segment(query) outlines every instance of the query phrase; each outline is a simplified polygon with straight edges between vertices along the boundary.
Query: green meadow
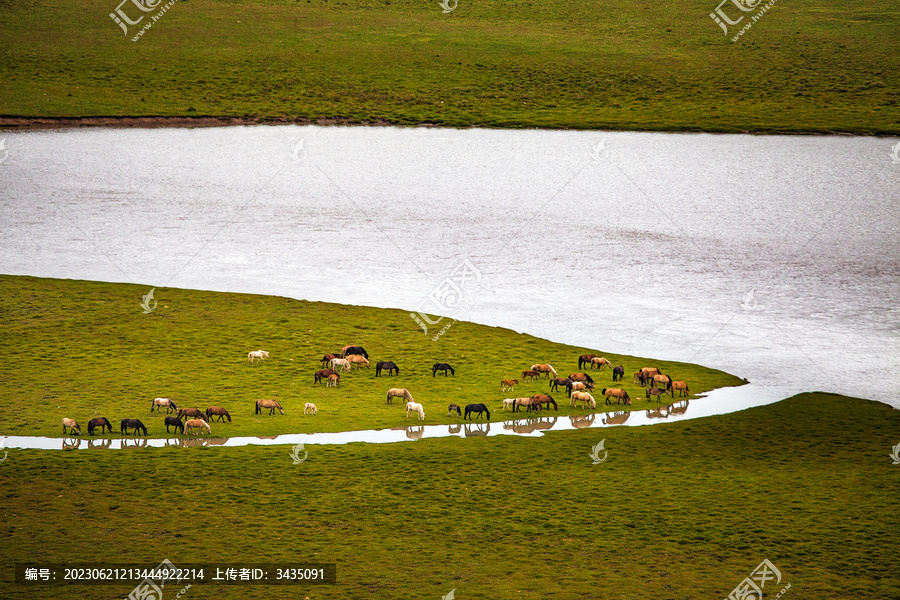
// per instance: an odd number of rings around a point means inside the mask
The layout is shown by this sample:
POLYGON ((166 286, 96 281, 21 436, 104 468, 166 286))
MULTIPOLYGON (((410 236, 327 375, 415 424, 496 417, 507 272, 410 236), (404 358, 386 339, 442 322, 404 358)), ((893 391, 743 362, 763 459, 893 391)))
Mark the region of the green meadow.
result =
MULTIPOLYGON (((109 16, 120 4, 115 0, 87 0, 76 5, 60 0, 0 3, 0 115, 7 117, 192 116, 235 117, 277 122, 327 122, 413 125, 695 131, 900 133, 900 7, 895 3, 850 3, 837 0, 775 2, 735 43, 736 26, 726 35, 710 17, 718 0, 671 2, 460 0, 454 11, 445 14, 437 0, 183 0, 172 5, 136 42, 130 41, 155 11, 125 33, 109 16)), ((132 21, 143 14, 128 1, 121 8, 132 21)), ((722 9, 734 20, 741 13, 730 3, 722 9)))

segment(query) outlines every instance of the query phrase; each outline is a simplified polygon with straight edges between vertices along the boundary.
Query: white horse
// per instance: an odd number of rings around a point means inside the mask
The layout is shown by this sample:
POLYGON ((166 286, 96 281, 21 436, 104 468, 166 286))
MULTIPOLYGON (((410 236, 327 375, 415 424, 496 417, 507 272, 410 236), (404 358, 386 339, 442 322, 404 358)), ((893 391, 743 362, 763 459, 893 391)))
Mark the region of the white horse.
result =
POLYGON ((317 408, 315 404, 313 403, 306 403, 304 409, 304 414, 310 414, 314 415, 317 414, 317 408))
POLYGON ((68 428, 72 434, 76 432, 79 436, 81 434, 81 430, 79 424, 73 419, 67 418, 62 418, 63 431, 64 435, 68 428))
POLYGON ((269 358, 269 352, 262 350, 258 350, 256 351, 252 351, 248 353, 248 361, 252 363, 255 359, 264 360, 269 358))
POLYGON ((408 402, 406 405, 407 418, 409 418, 410 412, 413 411, 417 412, 419 420, 424 421, 425 418, 424 411, 422 404, 415 402, 408 402))
POLYGON ((159 413, 159 407, 167 407, 167 414, 178 409, 177 405, 171 399, 167 398, 155 398, 152 403, 151 408, 152 413, 156 409, 159 413))
POLYGON ((331 360, 331 366, 334 370, 338 371, 341 367, 347 372, 349 372, 351 368, 350 362, 346 359, 339 358, 335 358, 331 360))
POLYGON ((503 403, 503 409, 506 410, 512 410, 515 400, 514 398, 507 398, 502 401, 503 403))

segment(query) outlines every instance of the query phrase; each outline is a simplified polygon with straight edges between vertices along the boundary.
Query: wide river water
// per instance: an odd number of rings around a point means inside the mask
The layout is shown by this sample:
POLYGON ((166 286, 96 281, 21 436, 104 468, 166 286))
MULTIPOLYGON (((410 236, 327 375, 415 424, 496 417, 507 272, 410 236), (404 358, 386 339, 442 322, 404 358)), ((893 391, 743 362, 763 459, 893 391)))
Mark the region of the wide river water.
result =
POLYGON ((411 310, 440 345, 452 336, 451 318, 461 318, 604 351, 699 363, 738 375, 781 395, 818 389, 878 400, 900 408, 893 374, 899 371, 900 164, 890 157, 896 138, 822 137, 350 127, 259 126, 200 129, 97 129, 8 132, 0 153, 0 273, 137 283, 152 287, 176 287, 254 293, 411 310))

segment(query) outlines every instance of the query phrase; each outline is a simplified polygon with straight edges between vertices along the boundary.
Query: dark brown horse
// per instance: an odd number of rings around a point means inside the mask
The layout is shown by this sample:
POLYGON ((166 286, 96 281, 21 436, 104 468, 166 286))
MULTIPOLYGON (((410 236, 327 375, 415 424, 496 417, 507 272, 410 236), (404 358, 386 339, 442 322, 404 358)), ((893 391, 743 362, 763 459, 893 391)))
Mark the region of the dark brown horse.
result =
POLYGON ((630 405, 631 403, 631 399, 625 390, 620 388, 605 388, 600 392, 606 397, 606 404, 611 404, 611 398, 616 398, 618 403, 622 404, 622 403, 630 405))
POLYGON ((570 374, 568 378, 572 381, 585 382, 594 383, 594 380, 586 373, 580 372, 578 373, 574 373, 570 374))
POLYGON ((584 364, 590 364, 591 362, 597 355, 593 354, 584 354, 579 357, 578 364, 578 369, 582 369, 584 364))
POLYGON ((555 378, 550 381, 550 391, 558 391, 560 386, 564 387, 568 387, 572 382, 569 378, 555 378))
POLYGON ((620 381, 624 378, 624 366, 619 365, 613 368, 613 382, 620 381))
POLYGON ((213 416, 218 416, 218 420, 221 421, 225 418, 227 418, 228 422, 232 422, 230 415, 226 409, 222 407, 209 406, 206 411, 207 422, 210 422, 210 418, 213 416))
POLYGON ((111 423, 104 417, 97 417, 92 419, 88 423, 88 431, 89 435, 94 435, 95 428, 99 426, 101 430, 100 434, 105 433, 107 427, 110 434, 112 431, 111 423))
MULTIPOLYGON (((550 396, 546 394, 537 394, 532 397, 532 401, 536 403, 542 409, 544 404, 553 405, 554 410, 558 410, 558 406, 554 399, 550 396)), ((549 411, 549 405, 548 408, 549 411)))
POLYGON ((165 422, 167 433, 169 433, 169 428, 170 426, 174 427, 176 432, 184 433, 184 424, 179 417, 165 417, 165 422))
POLYGON ((134 429, 133 434, 137 435, 139 430, 142 431, 144 436, 148 435, 147 429, 141 421, 137 419, 123 419, 120 423, 120 434, 128 435, 128 428, 134 429))
POLYGON ((390 361, 381 361, 376 363, 376 370, 375 375, 376 377, 380 376, 382 371, 386 370, 389 376, 395 374, 399 375, 399 368, 394 362, 390 361))
POLYGON ((531 378, 533 380, 541 376, 541 372, 533 370, 527 370, 522 372, 522 377, 523 381, 527 381, 531 378))
POLYGON ((448 371, 455 376, 455 371, 452 366, 446 363, 437 363, 433 365, 433 377, 435 376, 436 372, 440 371, 444 372, 446 378, 448 371))
POLYGON ((176 416, 180 419, 184 418, 186 421, 188 417, 197 418, 205 420, 207 418, 205 413, 196 408, 181 408, 176 416))
POLYGON ((661 401, 661 395, 669 393, 666 389, 662 389, 654 387, 647 388, 646 395, 647 401, 650 401, 651 397, 655 395, 657 403, 661 401))
POLYGON ((314 377, 314 384, 318 383, 324 380, 327 382, 328 376, 332 374, 337 374, 333 369, 323 369, 315 372, 314 377))
POLYGON ((457 416, 461 416, 462 412, 460 406, 459 406, 455 404, 449 404, 448 409, 448 416, 452 416, 452 413, 455 411, 457 414, 457 416))
POLYGON ((481 418, 483 412, 487 415, 487 419, 490 419, 490 413, 488 409, 485 404, 481 403, 475 404, 468 404, 465 408, 465 412, 464 419, 468 419, 471 414, 476 414, 479 416, 476 418, 481 418))
POLYGON ((342 358, 340 353, 330 353, 324 355, 322 359, 320 359, 323 368, 327 367, 330 363, 332 359, 337 358, 342 358))

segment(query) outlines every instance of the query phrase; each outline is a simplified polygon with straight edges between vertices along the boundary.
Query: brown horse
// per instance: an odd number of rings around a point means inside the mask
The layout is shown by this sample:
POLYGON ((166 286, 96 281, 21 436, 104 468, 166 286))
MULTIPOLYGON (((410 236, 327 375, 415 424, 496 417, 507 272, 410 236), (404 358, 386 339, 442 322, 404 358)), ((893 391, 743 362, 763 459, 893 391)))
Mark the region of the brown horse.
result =
POLYGON ((256 401, 255 406, 255 414, 261 414, 262 409, 269 409, 269 415, 273 415, 275 410, 279 410, 281 415, 284 415, 284 411, 282 407, 279 402, 273 399, 261 399, 256 401))
POLYGON ((529 379, 533 380, 539 377, 541 374, 540 372, 533 370, 527 370, 522 372, 522 377, 523 381, 528 381, 529 379))
POLYGON ((590 365, 592 370, 596 367, 598 370, 602 370, 605 367, 612 367, 611 363, 603 357, 594 357, 591 361, 590 365))
POLYGON ((549 378, 552 372, 553 377, 557 377, 557 372, 551 365, 547 364, 533 364, 530 370, 545 374, 549 378))
POLYGON ((532 397, 528 397, 515 398, 513 409, 513 412, 520 412, 520 407, 525 406, 527 412, 538 411, 539 407, 532 397))
POLYGON ((77 435, 81 435, 81 429, 77 422, 73 419, 67 418, 63 418, 62 421, 63 429, 63 433, 66 434, 67 428, 70 429, 72 434, 75 434, 77 431, 77 435))
POLYGON ((657 374, 652 376, 653 387, 659 387, 667 389, 671 383, 671 379, 668 375, 657 374))
POLYGON ((350 354, 346 359, 351 365, 355 365, 358 371, 363 365, 370 369, 370 364, 369 360, 365 357, 361 355, 355 354, 350 354))
POLYGON ((636 384, 645 385, 646 379, 645 374, 641 371, 637 371, 639 372, 634 373, 634 379, 633 383, 636 384))
POLYGON ((566 388, 567 394, 570 398, 573 392, 581 392, 587 390, 594 390, 595 386, 594 386, 593 382, 571 382, 566 388))
POLYGON ((181 408, 176 416, 180 419, 187 419, 187 417, 197 418, 204 420, 206 419, 206 414, 198 409, 196 408, 181 408))
POLYGON ((611 404, 611 398, 616 398, 619 404, 623 403, 629 405, 631 404, 631 399, 625 390, 620 388, 605 388, 600 391, 605 396, 607 405, 611 404))
POLYGON ((205 420, 201 419, 190 419, 185 422, 185 432, 190 434, 193 430, 197 430, 197 435, 205 428, 208 433, 211 433, 211 427, 205 420))
POLYGON ((316 371, 314 375, 314 384, 318 383, 323 380, 327 381, 328 376, 337 372, 330 368, 328 369, 324 369, 316 371))
POLYGON ((646 395, 647 401, 651 401, 650 400, 652 396, 656 396, 656 401, 661 403, 661 395, 669 393, 666 389, 662 389, 654 387, 651 387, 646 390, 646 395))
POLYGON ((620 365, 613 368, 613 382, 620 381, 624 378, 624 366, 620 365))
POLYGON ((594 383, 593 379, 586 373, 581 372, 579 373, 573 373, 568 376, 569 379, 574 382, 583 382, 594 383))
POLYGON ((333 373, 328 376, 326 383, 326 387, 338 387, 340 383, 340 377, 338 373, 333 373))
POLYGON ((689 389, 685 381, 670 381, 669 392, 674 398, 674 390, 680 391, 680 398, 686 395, 690 395, 689 389))
POLYGON ((579 357, 578 364, 578 369, 582 369, 584 364, 590 364, 591 362, 597 355, 593 354, 584 354, 579 357))
POLYGON ((101 429, 101 434, 104 433, 106 428, 108 428, 110 434, 112 431, 111 423, 104 417, 98 417, 91 419, 88 423, 88 431, 89 435, 94 435, 95 428, 99 426, 101 429))
POLYGON ((577 408, 578 401, 583 401, 586 409, 589 405, 592 408, 596 408, 596 404, 595 400, 592 395, 586 392, 573 392, 571 395, 571 399, 570 403, 577 408))
POLYGON ((392 404, 392 399, 395 397, 400 397, 405 399, 409 402, 414 401, 412 396, 408 389, 402 388, 393 388, 388 390, 387 395, 387 404, 392 404))
POLYGON ((215 415, 219 417, 218 420, 221 421, 225 418, 227 418, 228 422, 232 422, 230 415, 226 409, 222 407, 209 406, 206 411, 207 422, 210 422, 210 418, 215 415))
POLYGON ((323 368, 327 367, 330 363, 332 359, 337 358, 341 358, 341 353, 340 352, 336 353, 329 353, 324 355, 322 359, 320 359, 323 368))
MULTIPOLYGON (((537 394, 531 397, 537 406, 542 409, 544 404, 553 405, 554 410, 558 410, 558 406, 554 399, 550 396, 546 394, 537 394)), ((549 405, 548 408, 549 411, 549 405)))
POLYGON ((519 384, 519 381, 514 379, 515 380, 501 380, 501 391, 511 391, 514 387, 514 386, 519 384))
POLYGON ((558 391, 560 386, 566 388, 573 382, 568 378, 555 378, 550 381, 550 391, 558 391))

